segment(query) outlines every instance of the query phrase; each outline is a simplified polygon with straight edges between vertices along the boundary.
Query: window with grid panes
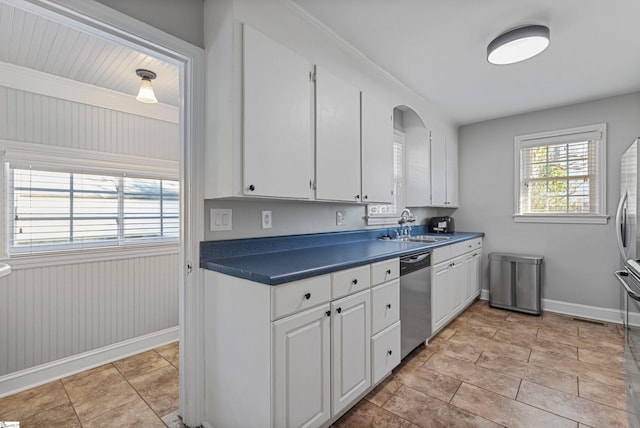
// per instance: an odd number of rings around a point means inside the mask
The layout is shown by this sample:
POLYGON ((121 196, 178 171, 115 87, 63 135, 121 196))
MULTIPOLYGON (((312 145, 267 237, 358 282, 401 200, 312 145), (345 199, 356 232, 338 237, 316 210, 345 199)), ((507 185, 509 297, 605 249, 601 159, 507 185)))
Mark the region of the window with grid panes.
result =
POLYGON ((368 224, 397 224, 397 219, 404 208, 404 148, 405 138, 403 133, 394 129, 393 156, 393 202, 390 204, 371 204, 367 205, 367 216, 368 224))
POLYGON ((175 180, 152 179, 90 173, 80 173, 9 164, 7 169, 9 224, 9 254, 15 254, 92 247, 119 246, 129 244, 177 241, 179 233, 179 183, 175 180))
POLYGON ((597 223, 606 222, 606 185, 605 181, 606 151, 606 126, 602 124, 592 126, 516 137, 516 208, 514 219, 518 221, 597 223))

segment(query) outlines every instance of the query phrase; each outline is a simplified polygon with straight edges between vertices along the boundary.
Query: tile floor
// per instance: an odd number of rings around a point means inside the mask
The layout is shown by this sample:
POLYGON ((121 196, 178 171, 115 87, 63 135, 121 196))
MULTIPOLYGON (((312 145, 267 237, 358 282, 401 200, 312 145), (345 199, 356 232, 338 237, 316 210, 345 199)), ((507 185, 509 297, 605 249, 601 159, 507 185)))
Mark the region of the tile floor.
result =
MULTIPOLYGON (((623 337, 617 324, 598 325, 551 313, 538 317, 490 308, 485 301, 478 301, 429 342, 429 347, 421 346, 408 356, 392 375, 336 423, 335 427, 459 427, 463 426, 496 427, 627 427, 626 398, 623 382, 623 337)), ((21 427, 178 427, 178 343, 162 347, 17 394, 0 400, 0 420, 21 420, 21 427)))
POLYGON ((615 324, 597 324, 551 313, 539 317, 491 308, 483 301, 477 301, 425 346, 421 346, 406 358, 394 373, 336 423, 335 427, 455 427, 468 426, 491 427, 628 427, 622 355, 624 344, 621 328, 615 324))
POLYGON ((179 426, 177 412, 179 404, 178 389, 178 343, 176 342, 158 348, 16 394, 0 399, 0 421, 20 421, 20 428, 62 427, 66 428, 77 427, 172 427, 179 426))

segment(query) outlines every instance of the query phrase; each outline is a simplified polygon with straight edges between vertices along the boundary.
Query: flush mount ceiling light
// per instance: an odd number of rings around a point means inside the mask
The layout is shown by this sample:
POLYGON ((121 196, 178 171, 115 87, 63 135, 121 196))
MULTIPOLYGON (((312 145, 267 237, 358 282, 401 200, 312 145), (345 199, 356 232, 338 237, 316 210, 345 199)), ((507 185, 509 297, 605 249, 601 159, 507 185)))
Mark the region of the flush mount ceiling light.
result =
POLYGON ((148 103, 156 103, 158 102, 154 93, 151 81, 157 77, 155 73, 151 71, 143 69, 137 69, 136 73, 141 79, 139 91, 136 99, 141 102, 148 103))
POLYGON ((530 25, 515 28, 504 33, 495 38, 487 47, 487 58, 490 63, 497 64, 509 64, 519 62, 530 58, 542 52, 548 47, 550 40, 550 31, 548 27, 541 25, 530 25))

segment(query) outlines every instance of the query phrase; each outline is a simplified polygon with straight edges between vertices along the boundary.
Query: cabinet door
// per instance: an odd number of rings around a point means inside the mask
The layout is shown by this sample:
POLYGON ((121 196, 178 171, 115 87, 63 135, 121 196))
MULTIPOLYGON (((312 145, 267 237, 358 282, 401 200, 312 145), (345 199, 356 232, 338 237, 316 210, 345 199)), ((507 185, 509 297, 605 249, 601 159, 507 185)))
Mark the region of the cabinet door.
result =
POLYGON ((352 403, 371 385, 371 360, 370 356, 371 340, 370 296, 369 289, 365 291, 349 296, 331 303, 332 325, 331 329, 332 377, 332 414, 336 414, 352 403))
POLYGON ((362 92, 362 164, 362 201, 366 203, 391 203, 393 199, 393 135, 392 108, 362 92))
POLYGON ((273 427, 318 427, 330 419, 330 328, 329 303, 319 307, 296 314, 273 323, 274 393, 274 414, 273 427))
POLYGON ((476 296, 477 278, 477 266, 478 262, 477 253, 473 252, 468 254, 465 259, 464 264, 466 278, 465 283, 464 304, 466 305, 472 302, 476 296))
POLYGON ((450 272, 449 295, 449 312, 452 318, 457 313, 462 310, 464 304, 467 284, 467 272, 471 258, 465 256, 452 260, 452 267, 450 272))
POLYGON ((450 312, 449 295, 450 273, 450 268, 448 261, 439 265, 434 266, 432 272, 432 325, 433 332, 437 331, 440 328, 447 322, 450 312))
POLYGON ((458 190, 458 145, 456 139, 445 138, 446 142, 446 184, 447 198, 446 196, 447 207, 452 207, 450 208, 458 207, 459 203, 458 190))
POLYGON ((359 202, 361 198, 360 141, 360 92, 357 88, 316 66, 316 199, 355 202, 359 202))
POLYGON ((311 198, 311 181, 313 176, 312 99, 311 64, 305 59, 246 25, 244 25, 243 88, 243 193, 247 195, 307 199, 311 198))
POLYGON ((447 192, 446 181, 447 169, 446 164, 447 160, 446 155, 446 140, 444 135, 436 131, 432 130, 431 133, 431 206, 446 206, 447 198, 447 192))
POLYGON ((476 272, 475 273, 475 281, 474 296, 476 297, 481 294, 482 286, 482 251, 481 249, 474 252, 474 264, 476 272))
POLYGON ((431 130, 431 205, 445 207, 454 208, 458 206, 458 149, 456 141, 452 139, 448 139, 445 135, 437 131, 431 130))

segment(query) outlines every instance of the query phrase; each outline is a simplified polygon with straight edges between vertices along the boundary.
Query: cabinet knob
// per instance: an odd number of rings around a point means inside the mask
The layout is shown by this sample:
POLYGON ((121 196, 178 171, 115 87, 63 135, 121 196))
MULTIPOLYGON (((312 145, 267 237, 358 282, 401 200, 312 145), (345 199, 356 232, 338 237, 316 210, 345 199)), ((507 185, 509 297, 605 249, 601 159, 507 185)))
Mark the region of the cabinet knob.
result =
POLYGON ((387 309, 391 309, 391 304, 387 304, 386 307, 387 309))
POLYGON ((359 194, 355 196, 355 199, 358 199, 356 200, 360 199, 360 195, 359 194))
POLYGON ((391 273, 391 269, 388 269, 386 272, 387 275, 390 275, 391 273))
POLYGON ((364 200, 368 200, 368 195, 364 195, 364 200))
POLYGON ((254 191, 255 190, 255 186, 253 185, 249 185, 249 187, 248 187, 250 191, 254 191))
POLYGON ((311 295, 311 293, 306 293, 304 296, 305 299, 308 300, 310 299, 311 295))
POLYGON ((330 316, 331 315, 331 311, 329 310, 325 312, 326 316, 330 316))
POLYGON ((392 350, 388 350, 387 353, 388 355, 392 355, 392 350))
POLYGON ((357 279, 353 279, 352 282, 353 285, 357 285, 358 281, 357 279))
POLYGON ((342 310, 340 307, 336 309, 336 311, 339 315, 342 311, 342 310))

